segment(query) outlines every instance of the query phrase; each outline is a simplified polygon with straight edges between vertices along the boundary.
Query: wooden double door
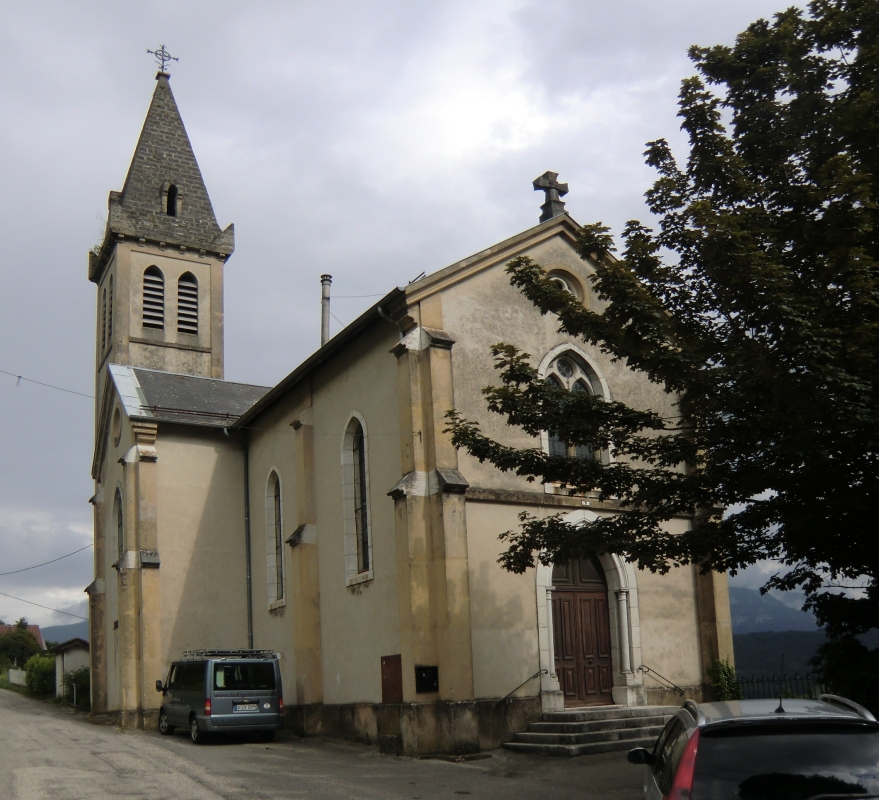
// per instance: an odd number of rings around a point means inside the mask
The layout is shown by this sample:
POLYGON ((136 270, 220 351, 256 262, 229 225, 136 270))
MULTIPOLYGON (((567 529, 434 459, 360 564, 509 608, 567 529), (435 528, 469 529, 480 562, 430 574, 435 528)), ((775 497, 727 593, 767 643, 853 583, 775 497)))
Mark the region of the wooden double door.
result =
POLYGON ((552 577, 553 585, 552 601, 555 666, 566 707, 612 704, 612 671, 607 587, 603 571, 597 560, 576 559, 566 564, 554 566, 552 577))

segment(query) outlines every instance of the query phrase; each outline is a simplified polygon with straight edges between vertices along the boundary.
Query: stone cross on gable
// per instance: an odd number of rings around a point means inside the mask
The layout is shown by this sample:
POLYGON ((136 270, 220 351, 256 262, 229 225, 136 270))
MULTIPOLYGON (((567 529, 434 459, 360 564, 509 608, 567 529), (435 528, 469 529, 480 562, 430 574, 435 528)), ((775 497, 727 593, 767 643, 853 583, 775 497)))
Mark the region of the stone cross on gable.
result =
POLYGON ((557 181, 558 173, 548 171, 533 181, 533 189, 545 191, 545 201, 541 206, 542 213, 539 219, 541 223, 564 213, 565 203, 559 199, 568 193, 568 185, 557 181))

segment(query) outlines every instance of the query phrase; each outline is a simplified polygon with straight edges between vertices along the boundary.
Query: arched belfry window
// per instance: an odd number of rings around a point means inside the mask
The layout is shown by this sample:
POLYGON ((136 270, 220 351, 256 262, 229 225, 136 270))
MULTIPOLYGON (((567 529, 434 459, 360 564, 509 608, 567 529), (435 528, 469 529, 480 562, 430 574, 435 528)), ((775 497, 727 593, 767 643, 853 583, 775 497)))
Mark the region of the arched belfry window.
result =
POLYGON ((150 266, 145 270, 143 278, 143 304, 142 323, 145 328, 164 329, 164 276, 157 266, 150 266))
POLYGON ((345 560, 346 578, 349 585, 371 579, 373 563, 369 493, 368 443, 363 419, 354 415, 349 422, 344 438, 342 457, 344 518, 345 526, 345 560))
MULTIPOLYGON (((600 379, 586 362, 572 353, 566 352, 553 360, 548 367, 544 380, 548 383, 566 391, 586 393, 592 395, 603 396, 600 379)), ((549 454, 574 457, 582 459, 591 459, 599 457, 590 443, 571 444, 562 440, 553 432, 547 432, 547 445, 549 454)))
POLYGON ((183 333, 198 334, 198 281, 192 273, 188 272, 182 275, 178 281, 177 331, 183 333))
POLYGON ((125 548, 124 525, 124 509, 122 499, 121 491, 117 488, 114 499, 114 520, 116 528, 118 559, 121 561, 124 555, 125 548))
POLYGON ((272 470, 267 484, 265 500, 266 522, 267 598, 270 607, 285 599, 282 496, 281 482, 277 472, 272 470))
POLYGON ((178 189, 176 185, 172 184, 168 187, 166 201, 166 212, 167 216, 176 217, 178 212, 178 189))

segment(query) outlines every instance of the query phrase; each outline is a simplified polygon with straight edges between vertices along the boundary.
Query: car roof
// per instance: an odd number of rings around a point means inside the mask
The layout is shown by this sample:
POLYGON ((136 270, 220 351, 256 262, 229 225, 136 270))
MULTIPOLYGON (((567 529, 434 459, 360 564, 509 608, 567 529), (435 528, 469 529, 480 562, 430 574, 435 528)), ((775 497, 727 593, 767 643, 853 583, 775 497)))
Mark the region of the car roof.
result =
POLYGON ((782 711, 778 711, 780 704, 779 699, 763 699, 700 703, 698 708, 704 716, 703 720, 696 719, 699 725, 710 725, 725 722, 794 719, 854 721, 865 722, 865 717, 854 708, 821 700, 805 699, 785 699, 781 701, 782 711))

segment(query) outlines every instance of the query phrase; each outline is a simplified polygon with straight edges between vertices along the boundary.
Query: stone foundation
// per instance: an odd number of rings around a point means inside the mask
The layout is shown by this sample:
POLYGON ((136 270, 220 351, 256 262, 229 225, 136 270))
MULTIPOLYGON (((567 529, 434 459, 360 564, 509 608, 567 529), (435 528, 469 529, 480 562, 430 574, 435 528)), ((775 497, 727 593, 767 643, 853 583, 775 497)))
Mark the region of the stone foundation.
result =
POLYGON ((392 704, 362 704, 294 706, 285 710, 286 723, 300 736, 322 735, 355 740, 368 744, 378 744, 382 753, 411 756, 433 754, 463 755, 497 748, 515 733, 526 729, 529 723, 540 719, 542 712, 540 696, 502 700, 392 704))
POLYGON ((647 705, 668 706, 680 706, 685 699, 691 699, 701 703, 713 700, 713 695, 710 686, 703 684, 694 686, 680 687, 686 692, 683 696, 670 687, 651 686, 646 688, 647 700, 647 705))

